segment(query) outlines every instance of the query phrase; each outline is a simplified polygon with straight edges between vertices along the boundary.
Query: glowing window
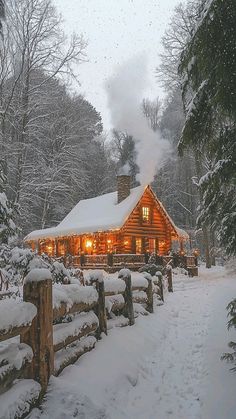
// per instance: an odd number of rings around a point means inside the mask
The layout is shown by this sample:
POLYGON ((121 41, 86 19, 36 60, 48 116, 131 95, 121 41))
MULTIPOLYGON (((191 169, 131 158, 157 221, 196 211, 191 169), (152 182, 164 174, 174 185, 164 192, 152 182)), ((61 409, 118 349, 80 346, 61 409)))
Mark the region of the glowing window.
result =
POLYGON ((58 256, 64 256, 66 253, 66 245, 64 240, 58 240, 58 256))
POLYGON ((92 248, 92 246, 93 242, 90 240, 86 240, 85 246, 87 247, 85 248, 92 248))
POLYGON ((152 253, 156 253, 156 240, 152 238, 150 238, 149 241, 149 252, 152 253))
POLYGON ((135 242, 136 248, 136 254, 141 254, 142 252, 142 242, 141 238, 136 238, 135 242))
POLYGON ((142 207, 142 218, 143 222, 150 222, 150 208, 148 207, 142 207))

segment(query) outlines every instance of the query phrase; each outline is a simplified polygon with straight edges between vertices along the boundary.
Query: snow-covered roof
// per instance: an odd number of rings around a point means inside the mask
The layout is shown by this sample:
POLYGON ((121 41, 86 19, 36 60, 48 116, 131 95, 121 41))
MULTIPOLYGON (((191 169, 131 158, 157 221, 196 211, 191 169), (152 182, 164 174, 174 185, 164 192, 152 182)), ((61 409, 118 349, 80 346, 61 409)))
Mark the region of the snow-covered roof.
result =
POLYGON ((180 228, 175 225, 175 228, 177 232, 178 236, 185 240, 188 240, 189 238, 189 234, 184 230, 180 228))
MULTIPOLYGON (((81 200, 57 226, 50 228, 34 231, 28 234, 25 238, 26 241, 36 240, 40 239, 79 235, 83 234, 117 230, 121 228, 141 198, 147 186, 139 186, 130 190, 130 195, 118 204, 117 201, 117 192, 113 192, 89 199, 81 200)), ((155 197, 161 210, 168 219, 176 235, 182 238, 188 238, 188 234, 183 230, 177 228, 159 200, 155 197)), ((154 196, 156 195, 152 192, 154 196)))
POLYGON ((127 198, 118 204, 117 203, 117 192, 108 193, 97 197, 80 201, 61 222, 60 224, 55 227, 34 231, 27 235, 25 239, 26 241, 47 238, 61 237, 69 235, 74 235, 120 229, 123 225, 130 214, 141 198, 145 189, 145 186, 139 186, 130 190, 130 194, 127 198))
POLYGON ((184 230, 176 226, 173 220, 167 212, 164 206, 161 201, 158 200, 156 196, 151 189, 151 193, 152 192, 157 203, 162 212, 168 220, 172 227, 173 228, 172 233, 174 235, 181 239, 188 240, 189 238, 189 237, 188 233, 184 230))

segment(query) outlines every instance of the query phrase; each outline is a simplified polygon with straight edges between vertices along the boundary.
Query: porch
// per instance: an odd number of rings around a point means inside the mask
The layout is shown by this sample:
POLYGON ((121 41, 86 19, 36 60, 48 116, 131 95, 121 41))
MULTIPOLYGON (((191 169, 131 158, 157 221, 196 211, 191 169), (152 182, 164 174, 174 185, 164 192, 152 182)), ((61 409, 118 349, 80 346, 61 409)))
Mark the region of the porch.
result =
MULTIPOLYGON (((110 273, 115 272, 123 268, 128 268, 133 271, 137 271, 147 263, 150 255, 148 253, 144 254, 116 254, 108 253, 110 254, 96 255, 92 255, 68 256, 63 258, 63 261, 67 267, 71 266, 82 269, 102 269, 110 273)), ((156 255, 155 265, 167 266, 167 264, 171 264, 172 267, 182 267, 187 271, 189 276, 198 276, 198 261, 196 256, 184 255, 178 255, 176 254, 172 256, 162 256, 156 255)))
POLYGON ((139 270, 147 261, 147 256, 144 254, 117 254, 107 253, 109 254, 95 255, 89 255, 83 254, 79 256, 68 256, 66 259, 66 266, 71 266, 76 267, 82 269, 102 269, 108 272, 115 272, 123 268, 128 268, 134 271, 139 270))
POLYGON ((119 232, 101 233, 62 237, 53 239, 47 238, 36 241, 30 243, 33 250, 37 250, 39 254, 44 253, 52 257, 66 257, 70 255, 72 256, 74 261, 82 260, 82 264, 84 264, 83 257, 86 259, 86 264, 90 264, 89 261, 97 261, 98 264, 107 265, 111 265, 107 261, 107 255, 113 255, 115 264, 121 263, 123 258, 124 262, 129 262, 135 256, 139 263, 141 259, 142 261, 145 254, 157 253, 162 256, 168 253, 171 247, 171 243, 170 239, 166 240, 162 237, 161 239, 153 234, 149 234, 141 231, 131 235, 119 232))

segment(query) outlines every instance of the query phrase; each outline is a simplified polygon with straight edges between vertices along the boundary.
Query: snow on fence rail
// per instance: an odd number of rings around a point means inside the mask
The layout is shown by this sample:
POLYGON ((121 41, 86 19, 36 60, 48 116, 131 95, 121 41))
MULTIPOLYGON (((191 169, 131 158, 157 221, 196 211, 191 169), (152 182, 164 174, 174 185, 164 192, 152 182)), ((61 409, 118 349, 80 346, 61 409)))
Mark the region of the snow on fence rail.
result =
MULTIPOLYGON (((25 278, 23 290, 23 302, 19 302, 9 299, 0 301, 0 341, 5 341, 20 334, 20 343, 4 342, 4 346, 0 350, 0 403, 1 407, 0 418, 23 417, 29 412, 32 406, 39 402, 46 391, 50 375, 58 375, 65 367, 74 362, 83 354, 94 348, 97 340, 101 338, 102 333, 107 334, 107 320, 113 310, 112 320, 115 325, 122 326, 135 324, 135 313, 146 314, 153 312, 153 295, 159 287, 155 286, 155 280, 148 273, 137 274, 131 278, 131 272, 127 269, 122 269, 118 275, 118 279, 104 279, 101 271, 93 271, 90 275, 90 285, 86 286, 73 284, 63 285, 56 284, 52 286, 51 273, 45 269, 34 269, 25 278), (145 303, 145 309, 136 302, 145 303), (115 317, 115 313, 123 314, 115 317), (16 377, 19 381, 14 384, 16 377), (2 416, 2 406, 4 407, 2 416)), ((169 291, 172 291, 171 270, 167 272, 169 280, 169 291)))
POLYGON ((26 332, 29 328, 31 324, 33 319, 37 313, 37 309, 33 304, 25 302, 18 302, 18 303, 14 300, 2 300, 0 306, 0 341, 3 341, 21 334, 21 333, 26 332))
POLYGON ((92 310, 96 306, 98 298, 98 294, 96 290, 92 287, 84 287, 77 285, 72 284, 64 285, 59 285, 55 284, 53 287, 53 316, 54 320, 57 318, 65 316, 66 314, 87 311, 92 310))
POLYGON ((0 301, 0 342, 2 342, 0 349, 0 417, 5 419, 9 418, 20 417, 28 413, 39 398, 41 390, 40 384, 36 381, 24 378, 29 376, 28 371, 31 368, 33 360, 33 351, 31 347, 23 342, 23 337, 29 330, 37 314, 37 309, 31 302, 18 302, 8 299, 0 301), (20 335, 22 343, 15 342, 7 344, 8 339, 13 338, 20 335), (19 381, 15 382, 16 378, 19 381), (19 397, 21 401, 19 404, 19 397))
POLYGON ((107 333, 103 323, 103 318, 105 315, 105 306, 101 307, 99 303, 101 291, 99 282, 97 280, 96 287, 90 286, 85 287, 77 285, 54 285, 53 290, 53 317, 54 321, 53 330, 54 371, 54 375, 58 375, 65 367, 74 362, 83 354, 94 348, 97 339, 103 331, 107 333), (69 322, 61 321, 65 315, 70 317, 69 322), (96 333, 96 337, 89 335, 96 333))

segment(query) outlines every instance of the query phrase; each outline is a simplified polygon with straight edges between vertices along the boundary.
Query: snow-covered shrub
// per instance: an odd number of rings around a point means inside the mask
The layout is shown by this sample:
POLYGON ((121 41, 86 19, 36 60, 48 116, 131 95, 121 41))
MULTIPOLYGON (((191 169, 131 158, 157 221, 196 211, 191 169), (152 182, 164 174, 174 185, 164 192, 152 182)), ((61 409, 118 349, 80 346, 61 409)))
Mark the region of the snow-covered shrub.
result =
POLYGON ((152 253, 149 258, 148 263, 149 264, 156 264, 156 254, 154 253, 152 253))
POLYGON ((22 282, 25 275, 27 274, 29 262, 33 259, 34 253, 29 249, 25 249, 17 247, 12 248, 8 245, 0 245, 0 268, 1 274, 5 281, 10 285, 19 286, 22 282))
POLYGON ((88 275, 86 279, 86 285, 88 285, 92 284, 98 280, 100 282, 102 282, 104 278, 104 272, 102 270, 98 270, 94 269, 96 270, 91 270, 88 275))
POLYGON ((66 269, 63 263, 56 261, 54 261, 51 266, 51 271, 54 283, 61 283, 66 284, 70 283, 71 276, 69 270, 66 269))
POLYGON ((75 284, 79 284, 84 286, 85 285, 85 281, 83 271, 81 269, 77 268, 71 268, 70 271, 70 283, 75 284))
POLYGON ((172 271, 174 275, 184 275, 188 276, 188 272, 185 268, 181 267, 178 267, 172 270, 172 271))
MULTIPOLYGON (((228 329, 235 328, 236 330, 236 299, 234 299, 228 304, 227 308, 228 312, 228 317, 229 315, 230 319, 228 322, 228 329)), ((228 343, 229 348, 232 349, 232 352, 223 354, 222 359, 232 363, 234 366, 231 370, 235 372, 236 372, 236 342, 232 342, 232 341, 228 343)))
POLYGON ((2 287, 6 289, 10 286, 22 286, 24 278, 32 269, 39 268, 39 269, 44 268, 49 269, 52 274, 53 282, 66 284, 69 283, 81 283, 83 278, 80 270, 66 268, 63 263, 51 258, 44 254, 38 255, 29 248, 14 247, 13 249, 8 245, 0 245, 0 291, 2 287))
POLYGON ((17 228, 13 220, 13 214, 14 210, 13 206, 9 200, 8 200, 6 195, 5 192, 0 192, 0 242, 8 244, 10 238, 14 237, 17 233, 17 228))
POLYGON ((233 274, 236 273, 236 258, 232 258, 228 259, 225 265, 226 269, 229 274, 233 274))
POLYGON ((156 274, 156 272, 160 272, 163 273, 164 267, 160 265, 152 264, 147 264, 143 266, 139 269, 139 271, 140 273, 145 272, 149 273, 151 276, 155 276, 156 274))

